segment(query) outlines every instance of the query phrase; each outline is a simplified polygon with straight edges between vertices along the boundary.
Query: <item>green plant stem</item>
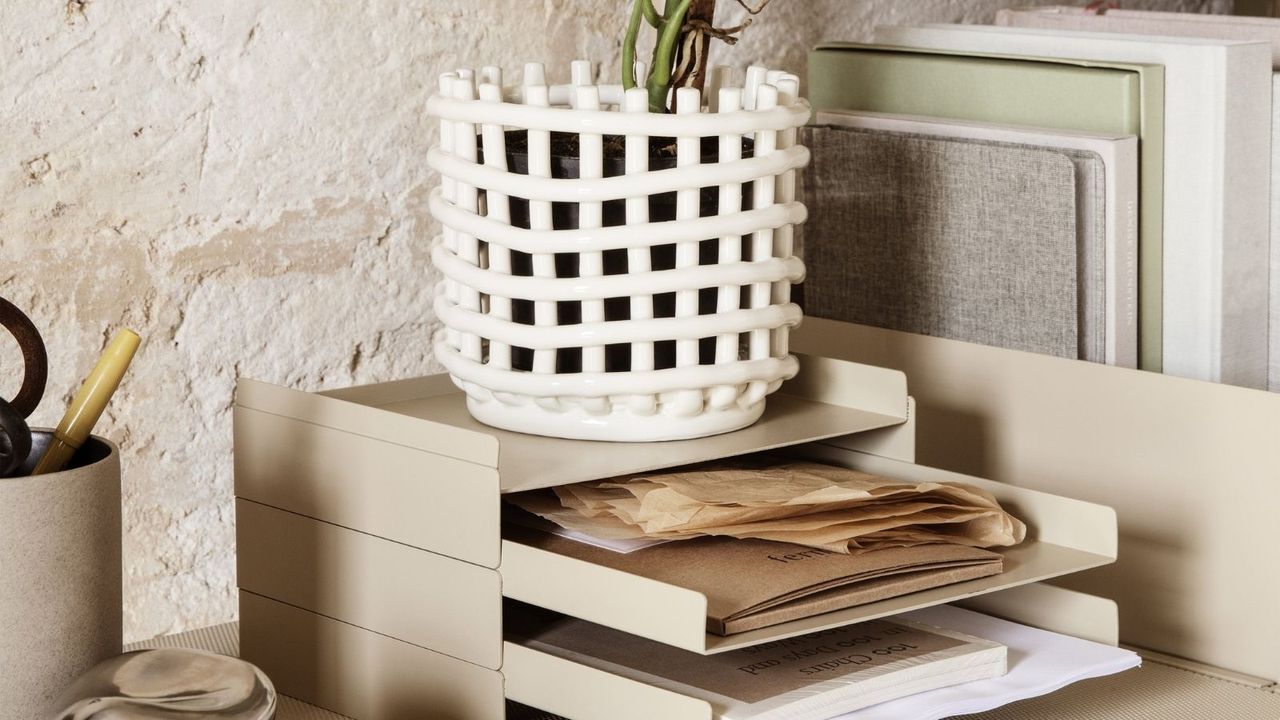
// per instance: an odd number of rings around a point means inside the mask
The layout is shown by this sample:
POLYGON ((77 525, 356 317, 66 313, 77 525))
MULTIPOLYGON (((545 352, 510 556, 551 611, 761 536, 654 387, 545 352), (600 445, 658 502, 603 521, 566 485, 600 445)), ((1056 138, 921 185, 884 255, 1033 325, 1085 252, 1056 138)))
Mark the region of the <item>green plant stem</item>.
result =
POLYGON ((645 14, 645 8, 652 10, 648 0, 634 0, 632 11, 623 44, 622 53, 622 83, 624 90, 629 90, 637 86, 637 81, 635 77, 635 63, 636 47, 640 26, 641 17, 645 14))
POLYGON ((659 15, 652 4, 652 0, 636 0, 637 4, 641 5, 645 20, 654 28, 658 28, 663 20, 662 16, 659 15))
POLYGON ((649 107, 651 112, 667 112, 667 95, 670 90, 674 60, 674 52, 679 39, 686 15, 692 0, 674 0, 676 4, 672 7, 673 0, 667 0, 659 27, 649 77, 646 84, 649 98, 649 107))

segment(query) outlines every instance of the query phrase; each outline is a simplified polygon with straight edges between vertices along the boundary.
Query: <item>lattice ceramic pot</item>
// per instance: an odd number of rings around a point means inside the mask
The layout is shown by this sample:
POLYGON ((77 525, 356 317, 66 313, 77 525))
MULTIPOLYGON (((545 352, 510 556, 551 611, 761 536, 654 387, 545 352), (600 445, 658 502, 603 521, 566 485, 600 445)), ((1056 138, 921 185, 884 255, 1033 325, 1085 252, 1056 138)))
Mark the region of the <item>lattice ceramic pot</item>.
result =
POLYGON ((435 355, 465 392, 470 412, 481 423, 526 433, 591 440, 652 441, 706 436, 745 427, 761 417, 766 396, 798 371, 797 359, 788 352, 788 330, 801 321, 801 308, 790 302, 791 284, 802 280, 804 266, 793 254, 793 227, 806 219, 805 207, 795 199, 795 172, 809 161, 808 151, 795 143, 796 131, 811 115, 795 76, 751 67, 742 86, 733 84, 727 67, 713 70, 705 97, 694 88, 676 91, 676 113, 649 113, 646 90, 591 84, 591 64, 575 61, 570 85, 548 85, 542 65, 525 65, 522 85, 504 90, 499 68, 445 73, 427 111, 441 119, 441 143, 427 157, 443 181, 430 197, 431 212, 445 228, 432 250, 432 260, 444 277, 434 308, 445 329, 434 340, 435 355))

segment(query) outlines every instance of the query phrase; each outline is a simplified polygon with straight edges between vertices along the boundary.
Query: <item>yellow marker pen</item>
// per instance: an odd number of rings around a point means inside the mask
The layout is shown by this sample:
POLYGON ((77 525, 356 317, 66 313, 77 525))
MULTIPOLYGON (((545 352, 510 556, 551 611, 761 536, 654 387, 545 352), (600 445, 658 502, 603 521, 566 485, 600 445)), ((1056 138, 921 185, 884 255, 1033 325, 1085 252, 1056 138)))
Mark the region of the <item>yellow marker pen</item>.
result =
POLYGON ((119 331, 104 351, 90 374, 80 388, 55 431, 53 440, 33 470, 33 476, 61 470, 79 448, 86 441, 126 372, 140 343, 140 337, 128 329, 119 331))

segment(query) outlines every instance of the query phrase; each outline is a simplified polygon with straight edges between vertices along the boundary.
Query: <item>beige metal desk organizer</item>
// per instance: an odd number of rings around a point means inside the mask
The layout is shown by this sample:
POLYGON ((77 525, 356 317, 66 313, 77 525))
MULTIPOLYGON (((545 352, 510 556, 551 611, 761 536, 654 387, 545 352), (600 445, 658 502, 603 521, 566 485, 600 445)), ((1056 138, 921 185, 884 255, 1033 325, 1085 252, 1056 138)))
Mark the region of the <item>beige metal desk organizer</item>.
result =
POLYGON ((802 355, 802 372, 773 395, 760 421, 744 430, 702 439, 643 444, 611 444, 531 436, 481 425, 467 413, 466 398, 445 375, 318 393, 294 391, 247 380, 239 382, 235 407, 236 484, 242 656, 265 670, 283 693, 361 720, 416 718, 501 719, 505 697, 576 719, 645 720, 712 720, 712 708, 704 701, 583 666, 504 639, 503 597, 519 600, 707 655, 955 600, 1040 627, 1104 642, 1117 642, 1115 603, 1039 582, 1114 562, 1116 517, 1109 508, 913 464, 916 426, 904 374, 859 364, 802 355), (1027 543, 1005 550, 1005 573, 726 637, 706 633, 706 596, 686 588, 634 576, 503 539, 500 518, 501 494, 779 448, 796 455, 910 480, 963 480, 987 489, 1033 530, 1027 543))
POLYGON ((805 219, 805 207, 795 199, 795 170, 808 163, 808 150, 796 144, 796 131, 811 115, 796 76, 752 66, 741 84, 731 84, 727 68, 717 69, 704 96, 694 87, 676 90, 677 113, 650 113, 645 89, 593 84, 591 62, 575 61, 571 84, 548 85, 542 64, 525 65, 522 86, 503 90, 500 67, 446 73, 426 109, 441 121, 441 141, 427 159, 443 178, 429 205, 444 230, 431 255, 444 280, 434 310, 445 327, 434 342, 434 354, 465 391, 472 416, 491 426, 541 435, 595 440, 652 441, 704 436, 742 428, 762 416, 766 397, 797 372, 796 358, 788 352, 788 329, 800 322, 801 308, 790 301, 790 285, 803 279, 803 265, 793 252, 793 226, 805 219), (625 158, 609 153, 605 138, 625 138, 625 158), (674 158, 650 140, 669 143, 674 138, 674 158))
POLYGON ((1188 660, 1190 668, 1261 688, 1280 682, 1280 643, 1260 639, 1280 638, 1280 522, 1280 394, 1020 352, 810 317, 795 337, 797 350, 906 371, 919 402, 920 462, 1047 492, 1061 493, 1114 507, 1119 517, 1120 560, 1113 565, 1062 579, 1061 585, 1118 601, 1125 643, 1188 660))

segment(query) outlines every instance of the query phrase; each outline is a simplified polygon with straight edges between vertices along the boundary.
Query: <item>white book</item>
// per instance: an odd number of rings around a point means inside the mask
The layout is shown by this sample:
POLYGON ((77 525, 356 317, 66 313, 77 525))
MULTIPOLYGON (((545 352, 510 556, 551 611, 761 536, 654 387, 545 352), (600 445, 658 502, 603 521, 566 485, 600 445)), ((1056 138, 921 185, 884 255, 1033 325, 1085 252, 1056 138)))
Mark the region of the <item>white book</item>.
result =
POLYGON ((875 41, 885 44, 969 52, 1162 64, 1166 71, 1165 106, 1163 366, 1166 374, 1257 388, 1265 388, 1267 369, 1271 90, 1271 48, 1267 43, 967 25, 876 28, 875 41))
MULTIPOLYGON (((1003 26, 1124 33, 1140 35, 1213 38, 1237 41, 1274 40, 1280 21, 1275 18, 1139 10, 1109 9, 1104 13, 1086 12, 1079 6, 1046 6, 999 10, 995 24, 1003 26)), ((1272 42, 1272 67, 1280 70, 1280 46, 1272 42)))
MULTIPOLYGON (((1243 41, 1267 41, 1271 45, 1273 70, 1280 70, 1280 19, 1275 18, 1111 9, 1102 15, 1082 13, 1079 7, 1051 6, 1053 7, 1001 10, 997 16, 997 24, 1024 27, 1039 27, 1186 37, 1201 37, 1243 41)), ((1271 232, 1269 362, 1269 389, 1280 393, 1280 111, 1274 101, 1280 88, 1280 72, 1273 75, 1272 159, 1271 164, 1271 232)))
POLYGON ((1269 364, 1269 389, 1274 392, 1280 392, 1280 103, 1275 102, 1275 98, 1280 98, 1280 73, 1273 74, 1272 137, 1271 159, 1272 179, 1270 205, 1271 238, 1270 259, 1270 318, 1269 337, 1270 341, 1269 364))
MULTIPOLYGON (((817 114, 817 123, 929 136, 970 139, 1058 149, 1079 150, 1098 154, 1104 167, 1106 239, 1102 244, 1106 256, 1099 261, 1105 266, 1105 306, 1101 314, 1104 319, 1105 349, 1103 362, 1123 367, 1137 368, 1138 343, 1137 306, 1138 140, 1136 136, 1092 133, 857 111, 822 111, 817 114)), ((1094 245, 1083 237, 1080 246, 1086 250, 1094 245)), ((1082 232, 1093 226, 1083 221, 1079 226, 1082 232)), ((1094 259, 1086 259, 1081 268, 1092 266, 1094 259)), ((1084 193, 1080 200, 1088 202, 1090 195, 1084 193)), ((1081 317, 1089 318, 1095 314, 1085 311, 1081 317)), ((1082 207, 1081 212, 1088 214, 1091 208, 1082 207)), ((1092 297, 1092 293, 1084 292, 1081 297, 1092 297)))

